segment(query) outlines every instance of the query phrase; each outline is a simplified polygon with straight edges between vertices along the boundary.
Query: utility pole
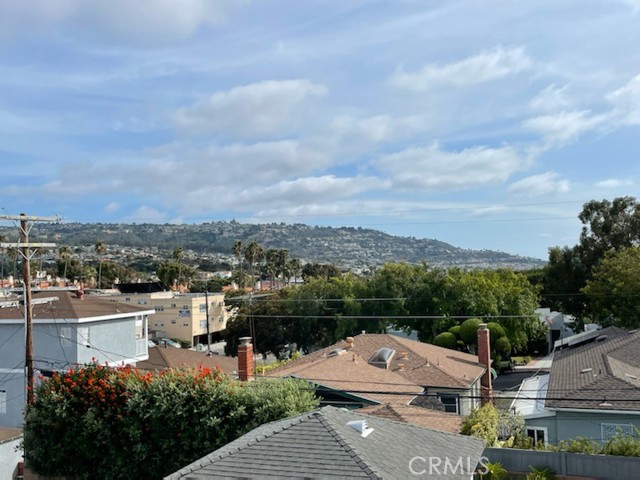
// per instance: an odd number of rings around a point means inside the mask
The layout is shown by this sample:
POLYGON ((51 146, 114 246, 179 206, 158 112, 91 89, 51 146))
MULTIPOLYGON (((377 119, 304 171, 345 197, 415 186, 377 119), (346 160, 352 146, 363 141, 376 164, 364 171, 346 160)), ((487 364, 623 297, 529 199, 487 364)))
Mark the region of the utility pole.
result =
POLYGON ((55 248, 57 244, 49 243, 29 243, 29 234, 30 230, 29 221, 34 222, 58 222, 60 217, 38 217, 30 216, 22 213, 18 216, 2 215, 0 218, 6 220, 19 221, 20 235, 20 241, 16 244, 0 244, 1 247, 14 247, 19 248, 22 257, 24 292, 25 322, 25 365, 27 381, 27 403, 32 404, 34 400, 33 342, 32 329, 32 323, 33 319, 32 310, 33 305, 32 300, 30 266, 30 261, 32 257, 30 247, 41 248, 55 248))

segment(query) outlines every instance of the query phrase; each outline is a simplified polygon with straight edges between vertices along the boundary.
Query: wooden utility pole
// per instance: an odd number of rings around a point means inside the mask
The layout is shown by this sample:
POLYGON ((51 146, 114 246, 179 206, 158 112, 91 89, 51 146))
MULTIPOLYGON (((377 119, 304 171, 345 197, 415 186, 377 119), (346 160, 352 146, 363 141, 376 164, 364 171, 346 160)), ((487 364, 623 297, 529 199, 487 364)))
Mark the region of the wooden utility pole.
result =
POLYGON ((42 248, 55 248, 57 244, 49 243, 29 243, 29 232, 30 230, 29 221, 35 222, 39 221, 44 222, 58 222, 60 218, 38 217, 32 217, 22 213, 18 216, 2 215, 0 219, 19 221, 20 235, 20 241, 16 244, 0 244, 3 247, 7 246, 19 248, 22 257, 24 292, 25 324, 25 365, 27 381, 27 403, 32 404, 34 400, 34 371, 33 364, 32 303, 30 264, 32 254, 30 250, 31 247, 42 248))

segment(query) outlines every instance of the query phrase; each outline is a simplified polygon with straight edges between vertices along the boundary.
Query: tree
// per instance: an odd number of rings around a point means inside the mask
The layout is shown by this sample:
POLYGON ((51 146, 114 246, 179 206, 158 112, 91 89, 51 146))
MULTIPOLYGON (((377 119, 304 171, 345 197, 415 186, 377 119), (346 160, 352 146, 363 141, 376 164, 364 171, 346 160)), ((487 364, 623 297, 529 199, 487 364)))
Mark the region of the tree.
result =
POLYGON ((457 349, 457 339, 455 334, 448 332, 443 332, 436 336, 433 341, 434 345, 450 349, 457 349))
POLYGON ((588 308, 583 290, 592 275, 594 269, 608 252, 640 245, 640 205, 633 196, 616 197, 611 201, 605 199, 600 201, 593 200, 584 204, 579 217, 583 226, 578 244, 571 248, 567 247, 561 249, 557 247, 550 249, 549 263, 545 270, 543 295, 544 305, 574 315, 581 321, 593 313, 599 318, 603 316, 588 308))
POLYGON ((278 271, 278 250, 272 248, 268 248, 265 253, 265 258, 266 262, 265 269, 267 274, 270 278, 270 289, 274 290, 275 286, 276 278, 278 271))
POLYGON ((239 285, 242 289, 244 286, 244 278, 242 269, 243 261, 242 257, 243 253, 243 248, 241 240, 235 240, 233 247, 233 252, 237 259, 239 266, 239 278, 241 282, 239 285))
POLYGON ((283 283, 286 287, 289 273, 288 272, 288 266, 289 254, 288 250, 284 249, 279 249, 277 255, 277 262, 279 275, 281 275, 283 279, 283 283))
POLYGON ((616 251, 610 251, 595 268, 591 279, 587 283, 583 291, 588 297, 593 319, 600 323, 613 324, 623 328, 640 328, 640 311, 638 307, 638 300, 640 296, 640 247, 631 247, 616 251))
POLYGON ((249 265, 252 281, 252 290, 255 286, 255 272, 254 268, 256 263, 260 262, 264 255, 264 251, 263 247, 259 245, 256 241, 252 241, 246 248, 244 251, 245 258, 249 265))
POLYGON ((178 270, 177 283, 179 288, 182 283, 182 259, 184 251, 182 246, 178 246, 173 249, 172 257, 175 262, 178 266, 178 270))
POLYGON ((31 469, 42 475, 81 479, 162 478, 244 434, 262 424, 302 413, 317 408, 318 402, 306 381, 289 379, 272 379, 268 381, 240 382, 220 372, 202 368, 197 370, 169 370, 156 374, 142 374, 128 367, 114 369, 93 364, 45 379, 37 390, 34 404, 27 407, 24 437, 26 459, 31 469))
POLYGON ((473 436, 483 439, 489 448, 495 446, 498 438, 498 433, 500 421, 499 413, 495 406, 491 403, 486 403, 485 405, 472 411, 470 415, 464 420, 461 429, 461 434, 473 436))
MULTIPOLYGON (((69 263, 70 258, 71 260, 72 254, 70 247, 66 246, 61 246, 58 250, 58 262, 63 264, 64 266, 61 277, 66 281, 67 279, 67 274, 69 263)), ((59 268, 58 271, 59 273, 59 268)))
POLYGON ((177 282, 180 275, 182 276, 183 281, 188 285, 195 274, 195 270, 189 266, 185 266, 169 261, 163 261, 158 266, 156 270, 156 274, 165 287, 166 288, 170 289, 172 285, 177 282))
POLYGON ((102 241, 98 241, 94 246, 94 251, 98 257, 99 262, 98 279, 98 283, 97 287, 98 289, 102 288, 101 278, 102 274, 102 266, 103 260, 102 256, 106 253, 106 244, 102 241))

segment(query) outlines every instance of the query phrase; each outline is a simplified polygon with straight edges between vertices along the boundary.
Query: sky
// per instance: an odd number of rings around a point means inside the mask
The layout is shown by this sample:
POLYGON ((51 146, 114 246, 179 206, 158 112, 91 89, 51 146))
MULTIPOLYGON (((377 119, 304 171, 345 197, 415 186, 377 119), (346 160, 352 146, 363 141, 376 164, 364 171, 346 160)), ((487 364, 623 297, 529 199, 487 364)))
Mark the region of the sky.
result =
POLYGON ((577 217, 585 201, 640 194, 640 0, 393 0, 29 0, 0 0, 0 206, 3 214, 60 215, 65 222, 194 223, 235 219, 241 222, 277 222, 372 228, 396 235, 438 239, 465 248, 497 250, 545 259, 550 246, 575 245, 582 227, 577 217))

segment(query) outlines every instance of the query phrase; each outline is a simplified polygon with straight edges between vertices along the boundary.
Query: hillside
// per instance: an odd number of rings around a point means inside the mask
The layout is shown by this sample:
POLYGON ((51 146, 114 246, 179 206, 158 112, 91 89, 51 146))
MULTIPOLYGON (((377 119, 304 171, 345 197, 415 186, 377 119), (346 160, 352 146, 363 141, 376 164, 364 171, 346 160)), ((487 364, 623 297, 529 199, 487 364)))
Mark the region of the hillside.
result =
MULTIPOLYGON (((310 262, 331 263, 346 267, 357 268, 378 265, 388 262, 404 261, 414 263, 425 261, 434 266, 445 266, 456 265, 483 268, 511 267, 518 269, 528 268, 545 264, 542 260, 486 250, 474 250, 462 249, 437 240, 394 236, 372 229, 345 227, 317 227, 300 224, 244 224, 232 220, 231 222, 215 222, 191 225, 185 224, 93 224, 69 223, 38 225, 32 230, 32 238, 42 241, 55 242, 59 245, 92 245, 100 239, 110 246, 133 247, 145 249, 154 247, 161 251, 171 251, 178 245, 198 253, 230 255, 235 241, 240 240, 245 244, 255 240, 265 248, 287 248, 291 255, 310 262)), ((0 233, 15 237, 15 228, 1 228, 0 233)))

